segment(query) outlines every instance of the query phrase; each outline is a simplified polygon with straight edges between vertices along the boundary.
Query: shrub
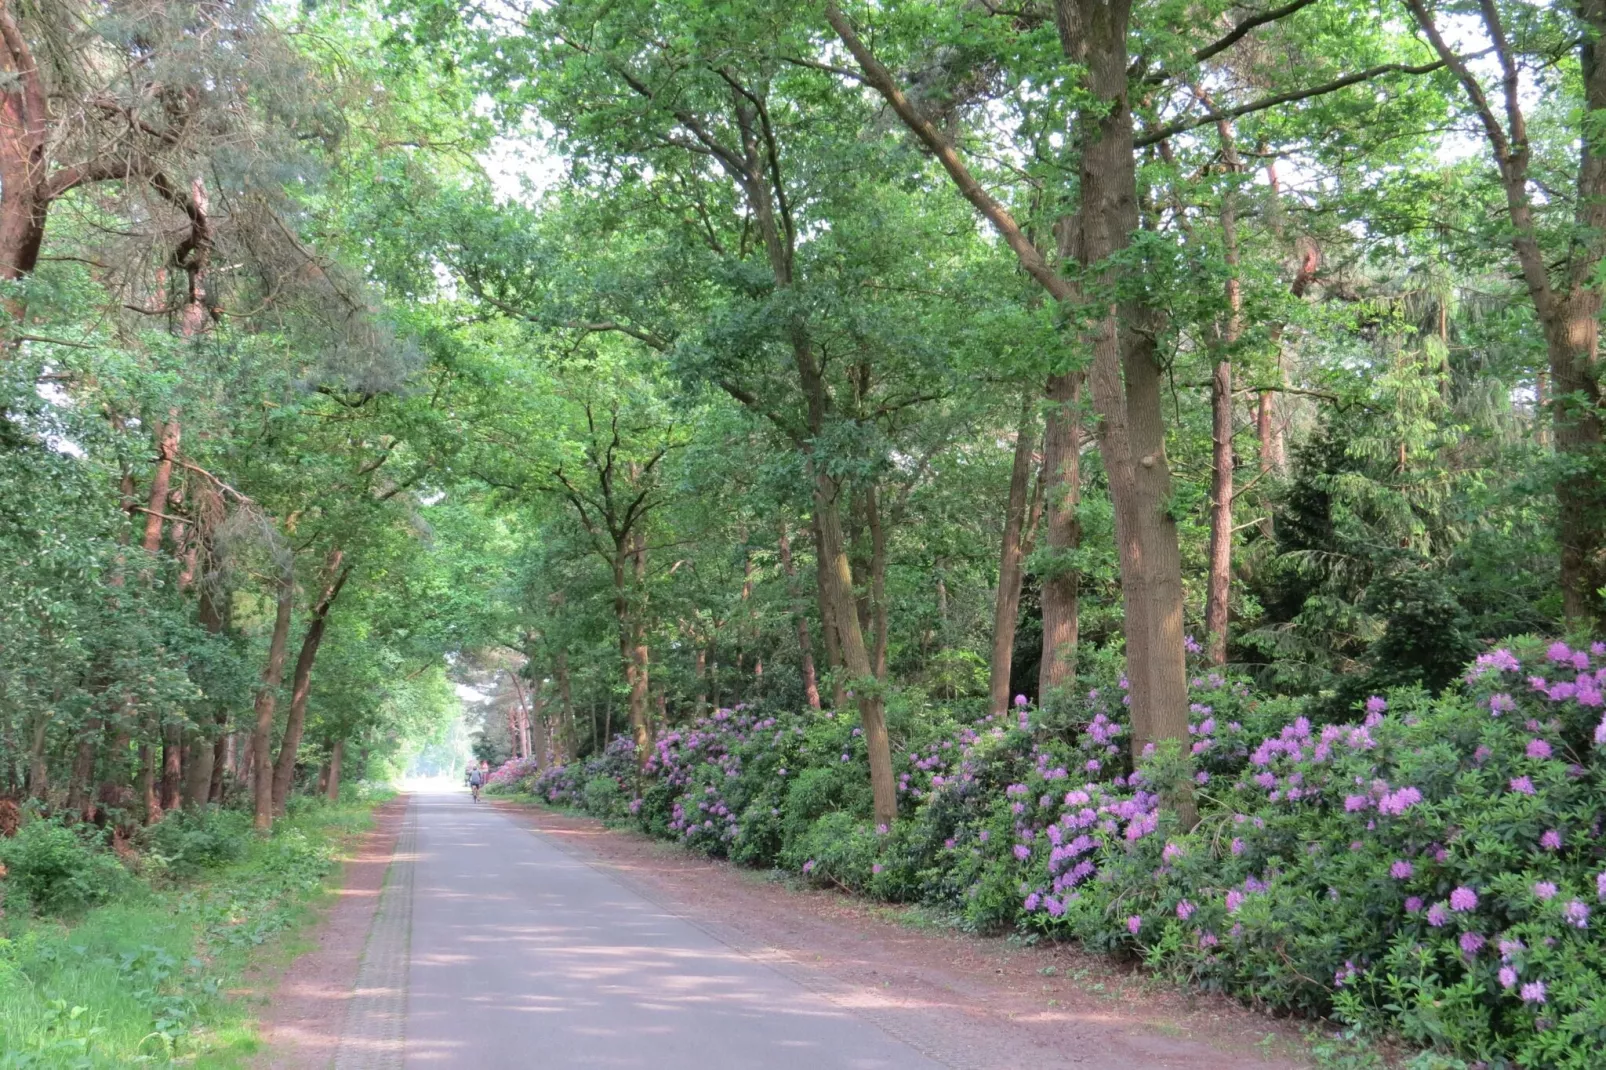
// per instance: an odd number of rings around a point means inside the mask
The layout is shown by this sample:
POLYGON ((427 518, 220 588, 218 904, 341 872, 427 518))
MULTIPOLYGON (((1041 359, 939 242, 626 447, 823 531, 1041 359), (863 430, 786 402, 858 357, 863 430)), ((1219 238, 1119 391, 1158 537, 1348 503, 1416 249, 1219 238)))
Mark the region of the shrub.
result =
POLYGON ((625 789, 614 776, 600 775, 591 778, 587 781, 583 790, 583 808, 588 812, 605 819, 612 819, 624 816, 629 799, 625 789))
POLYGON ((162 821, 142 831, 138 841, 158 868, 177 878, 191 878, 206 870, 219 868, 242 858, 251 833, 250 814, 208 806, 200 810, 184 810, 168 814, 162 821))
POLYGON ((46 914, 71 915, 106 900, 126 882, 127 873, 114 856, 97 844, 92 844, 67 826, 45 819, 35 819, 25 823, 14 837, 0 842, 0 861, 7 869, 6 886, 23 896, 35 910, 46 914))

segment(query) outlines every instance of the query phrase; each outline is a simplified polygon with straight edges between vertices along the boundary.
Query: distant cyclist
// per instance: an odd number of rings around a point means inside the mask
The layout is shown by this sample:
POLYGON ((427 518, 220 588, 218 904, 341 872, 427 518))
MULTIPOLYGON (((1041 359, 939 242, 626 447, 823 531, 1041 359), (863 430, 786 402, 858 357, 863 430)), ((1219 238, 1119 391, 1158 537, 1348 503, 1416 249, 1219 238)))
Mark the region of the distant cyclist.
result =
POLYGON ((469 774, 468 781, 470 788, 473 801, 477 803, 479 801, 481 789, 485 782, 485 776, 483 770, 478 767, 474 767, 469 774))

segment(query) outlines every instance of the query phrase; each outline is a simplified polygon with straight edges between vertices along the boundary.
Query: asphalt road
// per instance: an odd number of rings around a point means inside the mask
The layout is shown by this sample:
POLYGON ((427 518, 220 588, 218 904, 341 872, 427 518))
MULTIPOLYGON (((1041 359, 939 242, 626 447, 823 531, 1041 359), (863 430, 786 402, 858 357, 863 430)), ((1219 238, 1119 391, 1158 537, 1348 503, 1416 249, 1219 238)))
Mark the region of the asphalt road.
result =
POLYGON ((405 1027, 406 1068, 652 1068, 656 1070, 720 1070, 724 1068, 922 1070, 940 1065, 882 1030, 641 896, 465 793, 414 794, 417 828, 405 1027))

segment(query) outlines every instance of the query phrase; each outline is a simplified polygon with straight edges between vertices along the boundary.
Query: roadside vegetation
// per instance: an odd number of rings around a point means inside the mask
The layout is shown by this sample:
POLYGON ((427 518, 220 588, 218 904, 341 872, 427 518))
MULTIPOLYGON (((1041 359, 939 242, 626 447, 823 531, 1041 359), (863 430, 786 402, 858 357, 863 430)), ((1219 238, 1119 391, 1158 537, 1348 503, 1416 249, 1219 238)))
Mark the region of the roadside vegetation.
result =
POLYGON ((269 838, 250 835, 250 813, 215 809, 176 815, 145 831, 136 845, 115 852, 83 826, 32 816, 13 837, 0 842, 5 913, 0 922, 0 1068, 118 1068, 138 1065, 232 1067, 257 1050, 251 1004, 235 998, 246 968, 269 971, 293 949, 294 933, 307 922, 337 865, 340 852, 371 824, 371 810, 386 794, 354 784, 343 801, 296 798, 269 838))

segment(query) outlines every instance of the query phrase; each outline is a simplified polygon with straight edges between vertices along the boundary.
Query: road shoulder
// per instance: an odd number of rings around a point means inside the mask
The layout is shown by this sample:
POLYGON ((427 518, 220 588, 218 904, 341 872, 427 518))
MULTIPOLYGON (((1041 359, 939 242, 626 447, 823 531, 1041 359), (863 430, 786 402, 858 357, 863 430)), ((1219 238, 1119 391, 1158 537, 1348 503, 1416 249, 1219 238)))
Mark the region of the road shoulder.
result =
POLYGON ((1191 993, 1065 945, 1026 946, 1006 939, 977 937, 920 921, 920 913, 871 903, 830 891, 806 888, 694 854, 634 832, 608 828, 596 820, 496 798, 498 810, 738 950, 759 959, 896 1035, 918 1033, 924 1048, 938 1047, 960 1064, 982 1066, 1189 1068, 1193 1070, 1266 1070, 1307 1066, 1298 1027, 1250 1011, 1229 1000, 1191 993))
POLYGON ((252 1063, 254 1070, 320 1070, 331 1065, 339 1046, 368 936, 408 809, 408 796, 400 795, 375 809, 373 828, 363 835, 344 863, 325 914, 304 937, 313 949, 291 961, 278 975, 259 979, 259 987, 268 993, 258 1026, 265 1050, 252 1063))

